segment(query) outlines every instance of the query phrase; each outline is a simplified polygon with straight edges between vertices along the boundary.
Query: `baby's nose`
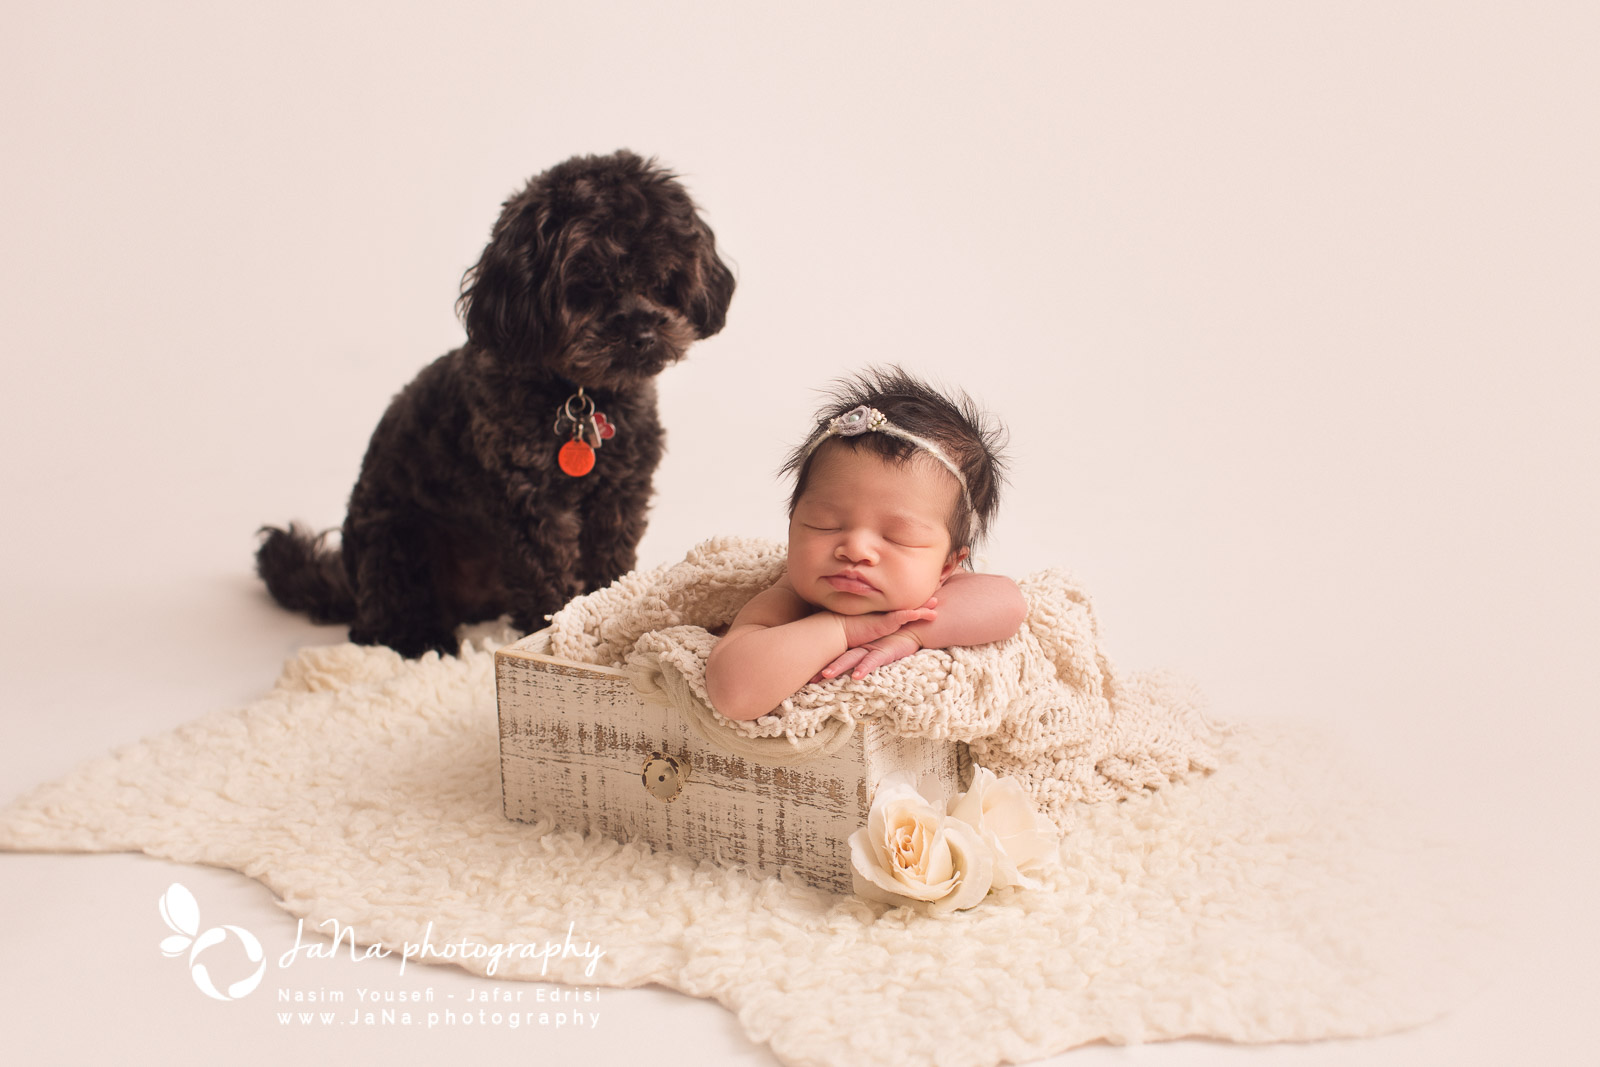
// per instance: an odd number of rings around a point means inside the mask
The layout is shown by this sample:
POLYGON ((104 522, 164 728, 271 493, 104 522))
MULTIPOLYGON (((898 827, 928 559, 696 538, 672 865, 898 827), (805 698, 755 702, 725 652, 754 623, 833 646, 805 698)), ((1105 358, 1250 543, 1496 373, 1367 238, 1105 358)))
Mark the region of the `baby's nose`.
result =
POLYGON ((877 550, 875 539, 865 531, 847 531, 839 543, 838 554, 852 562, 876 562, 877 550))

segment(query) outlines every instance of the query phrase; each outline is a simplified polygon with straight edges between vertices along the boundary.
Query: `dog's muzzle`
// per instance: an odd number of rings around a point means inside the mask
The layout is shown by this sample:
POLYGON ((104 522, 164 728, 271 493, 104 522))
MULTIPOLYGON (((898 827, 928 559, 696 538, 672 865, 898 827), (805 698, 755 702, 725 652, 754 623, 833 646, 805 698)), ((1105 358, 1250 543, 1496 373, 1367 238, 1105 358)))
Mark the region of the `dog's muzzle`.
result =
POLYGON ((666 322, 665 316, 652 311, 640 310, 615 316, 608 326, 608 332, 622 344, 638 353, 643 354, 661 342, 661 328, 666 322))

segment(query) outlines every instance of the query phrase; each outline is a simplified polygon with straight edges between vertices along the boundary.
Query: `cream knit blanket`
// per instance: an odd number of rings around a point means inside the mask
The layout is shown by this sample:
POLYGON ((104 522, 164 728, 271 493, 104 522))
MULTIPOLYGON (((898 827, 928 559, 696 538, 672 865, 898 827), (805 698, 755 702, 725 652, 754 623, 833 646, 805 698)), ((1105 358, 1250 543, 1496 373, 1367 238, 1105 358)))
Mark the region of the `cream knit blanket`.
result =
MULTIPOLYGON (((261 881, 321 946, 336 920, 356 944, 388 946, 397 962, 408 944, 540 945, 566 937, 605 949, 602 959, 463 956, 444 962, 498 980, 632 987, 654 984, 724 1004, 745 1034, 790 1067, 988 1067, 1029 1062, 1079 1045, 1198 1038, 1206 1043, 1170 1049, 1164 1061, 1255 1062, 1222 1054, 1211 1041, 1295 1041, 1377 1034, 1422 1023, 1469 996, 1489 974, 1500 989, 1472 1002, 1478 1014, 1506 1011, 1530 960, 1487 953, 1474 923, 1543 904, 1545 888, 1527 868, 1504 872, 1517 894, 1495 911, 1472 900, 1511 852, 1503 835, 1480 835, 1481 850, 1440 849, 1393 785, 1347 774, 1330 739, 1251 726, 1219 740, 1217 769, 1117 803, 1075 805, 1056 867, 1042 873, 1040 889, 1002 889, 972 911, 934 918, 629 843, 508 820, 502 815, 493 651, 510 636, 484 630, 455 656, 403 659, 387 648, 346 644, 300 649, 269 694, 100 757, 0 808, 0 851, 124 851, 236 870, 261 881)), ((395 974, 375 958, 308 960, 285 971, 280 955, 300 940, 295 921, 249 923, 270 965, 263 987, 242 1003, 186 1009, 157 1025, 225 1010, 240 1044, 302 1058, 307 1033, 273 1022, 284 990, 345 985, 344 1020, 357 985, 387 997, 431 979, 395 974)), ((421 1052, 394 1062, 440 1062, 451 1048, 495 1048, 485 1032, 387 1032, 421 1052)), ((1417 1062, 1416 1044, 1288 1050, 1291 1062, 1417 1062)), ((139 932, 160 989, 198 1004, 203 994, 167 981, 157 942, 166 933, 152 891, 139 932)), ((63 1037, 23 1012, 5 1017, 6 1047, 58 1050, 63 1037)), ((604 1029, 639 1030, 633 1002, 600 1000, 604 1029)), ((551 1062, 570 1062, 608 1045, 553 1035, 551 1062)), ((1162 1061, 1162 1056, 1090 1054, 1087 1062, 1162 1061)), ((77 1062, 23 1054, 6 1062, 77 1062)), ((637 1035, 630 1060, 655 1051, 637 1035)), ((26 948, 6 975, 25 973, 26 948)), ((753 1047, 738 1062, 768 1062, 753 1047)), ((693 1049, 665 1060, 695 1063, 693 1049)))
POLYGON ((1018 582, 1030 609, 1019 634, 1001 643, 919 652, 855 680, 847 677, 805 686, 769 715, 747 723, 729 720, 711 708, 705 689, 705 664, 719 629, 728 625, 747 601, 782 576, 785 547, 765 540, 722 538, 701 543, 681 563, 630 573, 606 588, 574 600, 551 618, 549 654, 575 662, 628 668, 637 687, 670 702, 708 739, 746 757, 769 763, 796 763, 844 742, 860 720, 880 719, 902 735, 965 741, 976 763, 1023 782, 1043 812, 1063 826, 1072 802, 1117 799, 1155 788, 1194 769, 1213 770, 1219 729, 1207 719, 1192 688, 1159 674, 1119 672, 1103 652, 1089 596, 1060 570, 1044 570, 1018 582))

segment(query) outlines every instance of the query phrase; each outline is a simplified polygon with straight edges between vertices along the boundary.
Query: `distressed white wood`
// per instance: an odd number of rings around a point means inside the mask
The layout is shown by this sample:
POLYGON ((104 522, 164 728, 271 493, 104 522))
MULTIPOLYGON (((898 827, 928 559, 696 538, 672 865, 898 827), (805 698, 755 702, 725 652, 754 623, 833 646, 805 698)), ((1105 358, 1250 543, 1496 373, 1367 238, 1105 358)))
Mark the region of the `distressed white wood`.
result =
POLYGON ((716 863, 743 865, 764 876, 788 866, 811 884, 844 892, 851 890, 848 837, 865 824, 870 796, 879 779, 898 769, 935 777, 949 795, 957 791, 966 760, 964 744, 902 737, 875 723, 859 725, 849 743, 836 752, 789 767, 770 767, 747 760, 704 742, 673 707, 644 699, 621 670, 580 664, 547 655, 549 636, 542 630, 496 653, 502 783, 505 815, 525 822, 547 817, 558 827, 648 843, 716 863), (641 778, 646 762, 657 752, 688 763, 689 773, 675 799, 663 801, 650 794, 641 778))

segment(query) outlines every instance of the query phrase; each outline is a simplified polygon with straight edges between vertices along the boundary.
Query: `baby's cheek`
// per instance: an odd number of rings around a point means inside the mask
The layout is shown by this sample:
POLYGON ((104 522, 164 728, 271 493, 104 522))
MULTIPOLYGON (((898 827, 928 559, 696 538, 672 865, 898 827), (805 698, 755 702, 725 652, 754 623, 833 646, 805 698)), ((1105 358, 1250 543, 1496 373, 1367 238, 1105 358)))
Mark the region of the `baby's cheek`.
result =
MULTIPOLYGON (((924 602, 929 597, 934 597, 938 595, 946 582, 941 570, 930 575, 926 583, 927 597, 924 597, 924 602)), ((921 606, 920 602, 917 606, 921 606)))

